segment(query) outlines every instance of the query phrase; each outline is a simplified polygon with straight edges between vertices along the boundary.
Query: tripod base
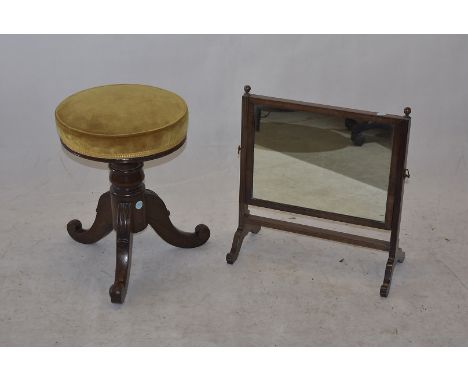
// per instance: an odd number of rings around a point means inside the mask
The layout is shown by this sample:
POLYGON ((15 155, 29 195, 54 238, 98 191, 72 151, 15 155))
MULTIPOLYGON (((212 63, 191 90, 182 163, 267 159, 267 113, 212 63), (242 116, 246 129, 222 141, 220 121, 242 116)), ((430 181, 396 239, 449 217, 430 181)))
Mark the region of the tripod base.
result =
POLYGON ((202 224, 195 227, 195 232, 191 233, 178 230, 172 223, 169 217, 170 213, 161 199, 156 193, 145 188, 144 183, 143 162, 133 163, 110 163, 110 170, 111 190, 101 195, 98 202, 96 218, 90 229, 83 230, 80 220, 73 220, 68 223, 67 230, 71 237, 78 242, 85 244, 94 243, 109 234, 112 230, 116 230, 116 259, 115 280, 109 291, 112 303, 123 303, 126 296, 130 272, 132 251, 132 241, 133 233, 140 232, 150 225, 163 240, 174 246, 184 248, 194 248, 202 245, 210 238, 210 232, 207 226, 202 224))

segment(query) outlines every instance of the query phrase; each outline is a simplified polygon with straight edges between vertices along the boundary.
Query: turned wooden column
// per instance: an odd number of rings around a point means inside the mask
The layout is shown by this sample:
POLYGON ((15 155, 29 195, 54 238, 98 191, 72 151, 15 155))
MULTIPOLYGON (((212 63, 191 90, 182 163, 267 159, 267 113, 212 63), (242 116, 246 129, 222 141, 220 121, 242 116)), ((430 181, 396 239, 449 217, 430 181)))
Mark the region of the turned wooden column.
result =
POLYGON ((132 239, 133 233, 139 232, 145 229, 147 225, 146 217, 145 186, 143 182, 144 178, 143 165, 142 161, 135 163, 109 163, 111 184, 110 191, 113 227, 116 232, 116 261, 115 280, 109 291, 112 303, 121 303, 124 301, 128 285, 131 264, 132 248, 132 239))

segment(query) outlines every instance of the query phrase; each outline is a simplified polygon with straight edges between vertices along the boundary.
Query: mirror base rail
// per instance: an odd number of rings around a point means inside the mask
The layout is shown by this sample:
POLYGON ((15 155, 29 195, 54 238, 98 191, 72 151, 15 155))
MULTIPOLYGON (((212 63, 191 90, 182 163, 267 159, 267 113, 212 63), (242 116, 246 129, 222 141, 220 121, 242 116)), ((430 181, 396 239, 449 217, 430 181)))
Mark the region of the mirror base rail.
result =
POLYGON ((298 234, 306 235, 339 242, 365 247, 385 251, 389 251, 390 247, 390 242, 388 241, 351 234, 317 227, 264 217, 253 215, 249 215, 246 219, 247 224, 254 226, 258 226, 286 231, 298 234))
POLYGON ((388 296, 396 263, 403 263, 405 256, 404 251, 398 247, 393 252, 391 248, 391 242, 383 240, 352 234, 306 225, 249 214, 243 217, 243 225, 236 230, 230 252, 226 255, 226 260, 228 264, 233 264, 238 258, 243 241, 248 232, 256 234, 260 231, 261 227, 275 229, 318 238, 384 251, 389 251, 389 257, 386 266, 384 280, 380 290, 380 294, 383 298, 388 296))

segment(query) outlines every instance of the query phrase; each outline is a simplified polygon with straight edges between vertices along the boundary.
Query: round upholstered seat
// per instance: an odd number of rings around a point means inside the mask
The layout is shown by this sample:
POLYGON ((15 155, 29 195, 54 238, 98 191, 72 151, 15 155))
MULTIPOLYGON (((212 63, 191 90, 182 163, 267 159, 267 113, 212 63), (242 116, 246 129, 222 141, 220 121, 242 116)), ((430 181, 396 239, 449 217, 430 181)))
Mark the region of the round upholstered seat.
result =
POLYGON ((169 153, 182 145, 186 137, 188 121, 188 109, 184 100, 179 96, 169 91, 152 86, 129 84, 116 84, 97 87, 85 90, 72 95, 60 103, 55 112, 56 126, 62 143, 70 150, 82 156, 88 157, 99 160, 121 160, 137 158, 155 157, 169 153))

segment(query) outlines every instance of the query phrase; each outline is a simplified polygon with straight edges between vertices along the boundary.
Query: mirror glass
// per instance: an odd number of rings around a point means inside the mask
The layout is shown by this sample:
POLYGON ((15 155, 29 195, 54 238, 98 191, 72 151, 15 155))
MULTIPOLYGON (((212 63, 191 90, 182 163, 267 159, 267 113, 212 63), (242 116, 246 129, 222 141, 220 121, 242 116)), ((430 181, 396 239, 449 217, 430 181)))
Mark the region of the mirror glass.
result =
POLYGON ((311 112, 294 111, 263 106, 255 106, 254 113, 255 144, 254 149, 253 198, 374 220, 383 222, 385 217, 390 169, 393 129, 391 125, 353 118, 339 117, 311 112))

